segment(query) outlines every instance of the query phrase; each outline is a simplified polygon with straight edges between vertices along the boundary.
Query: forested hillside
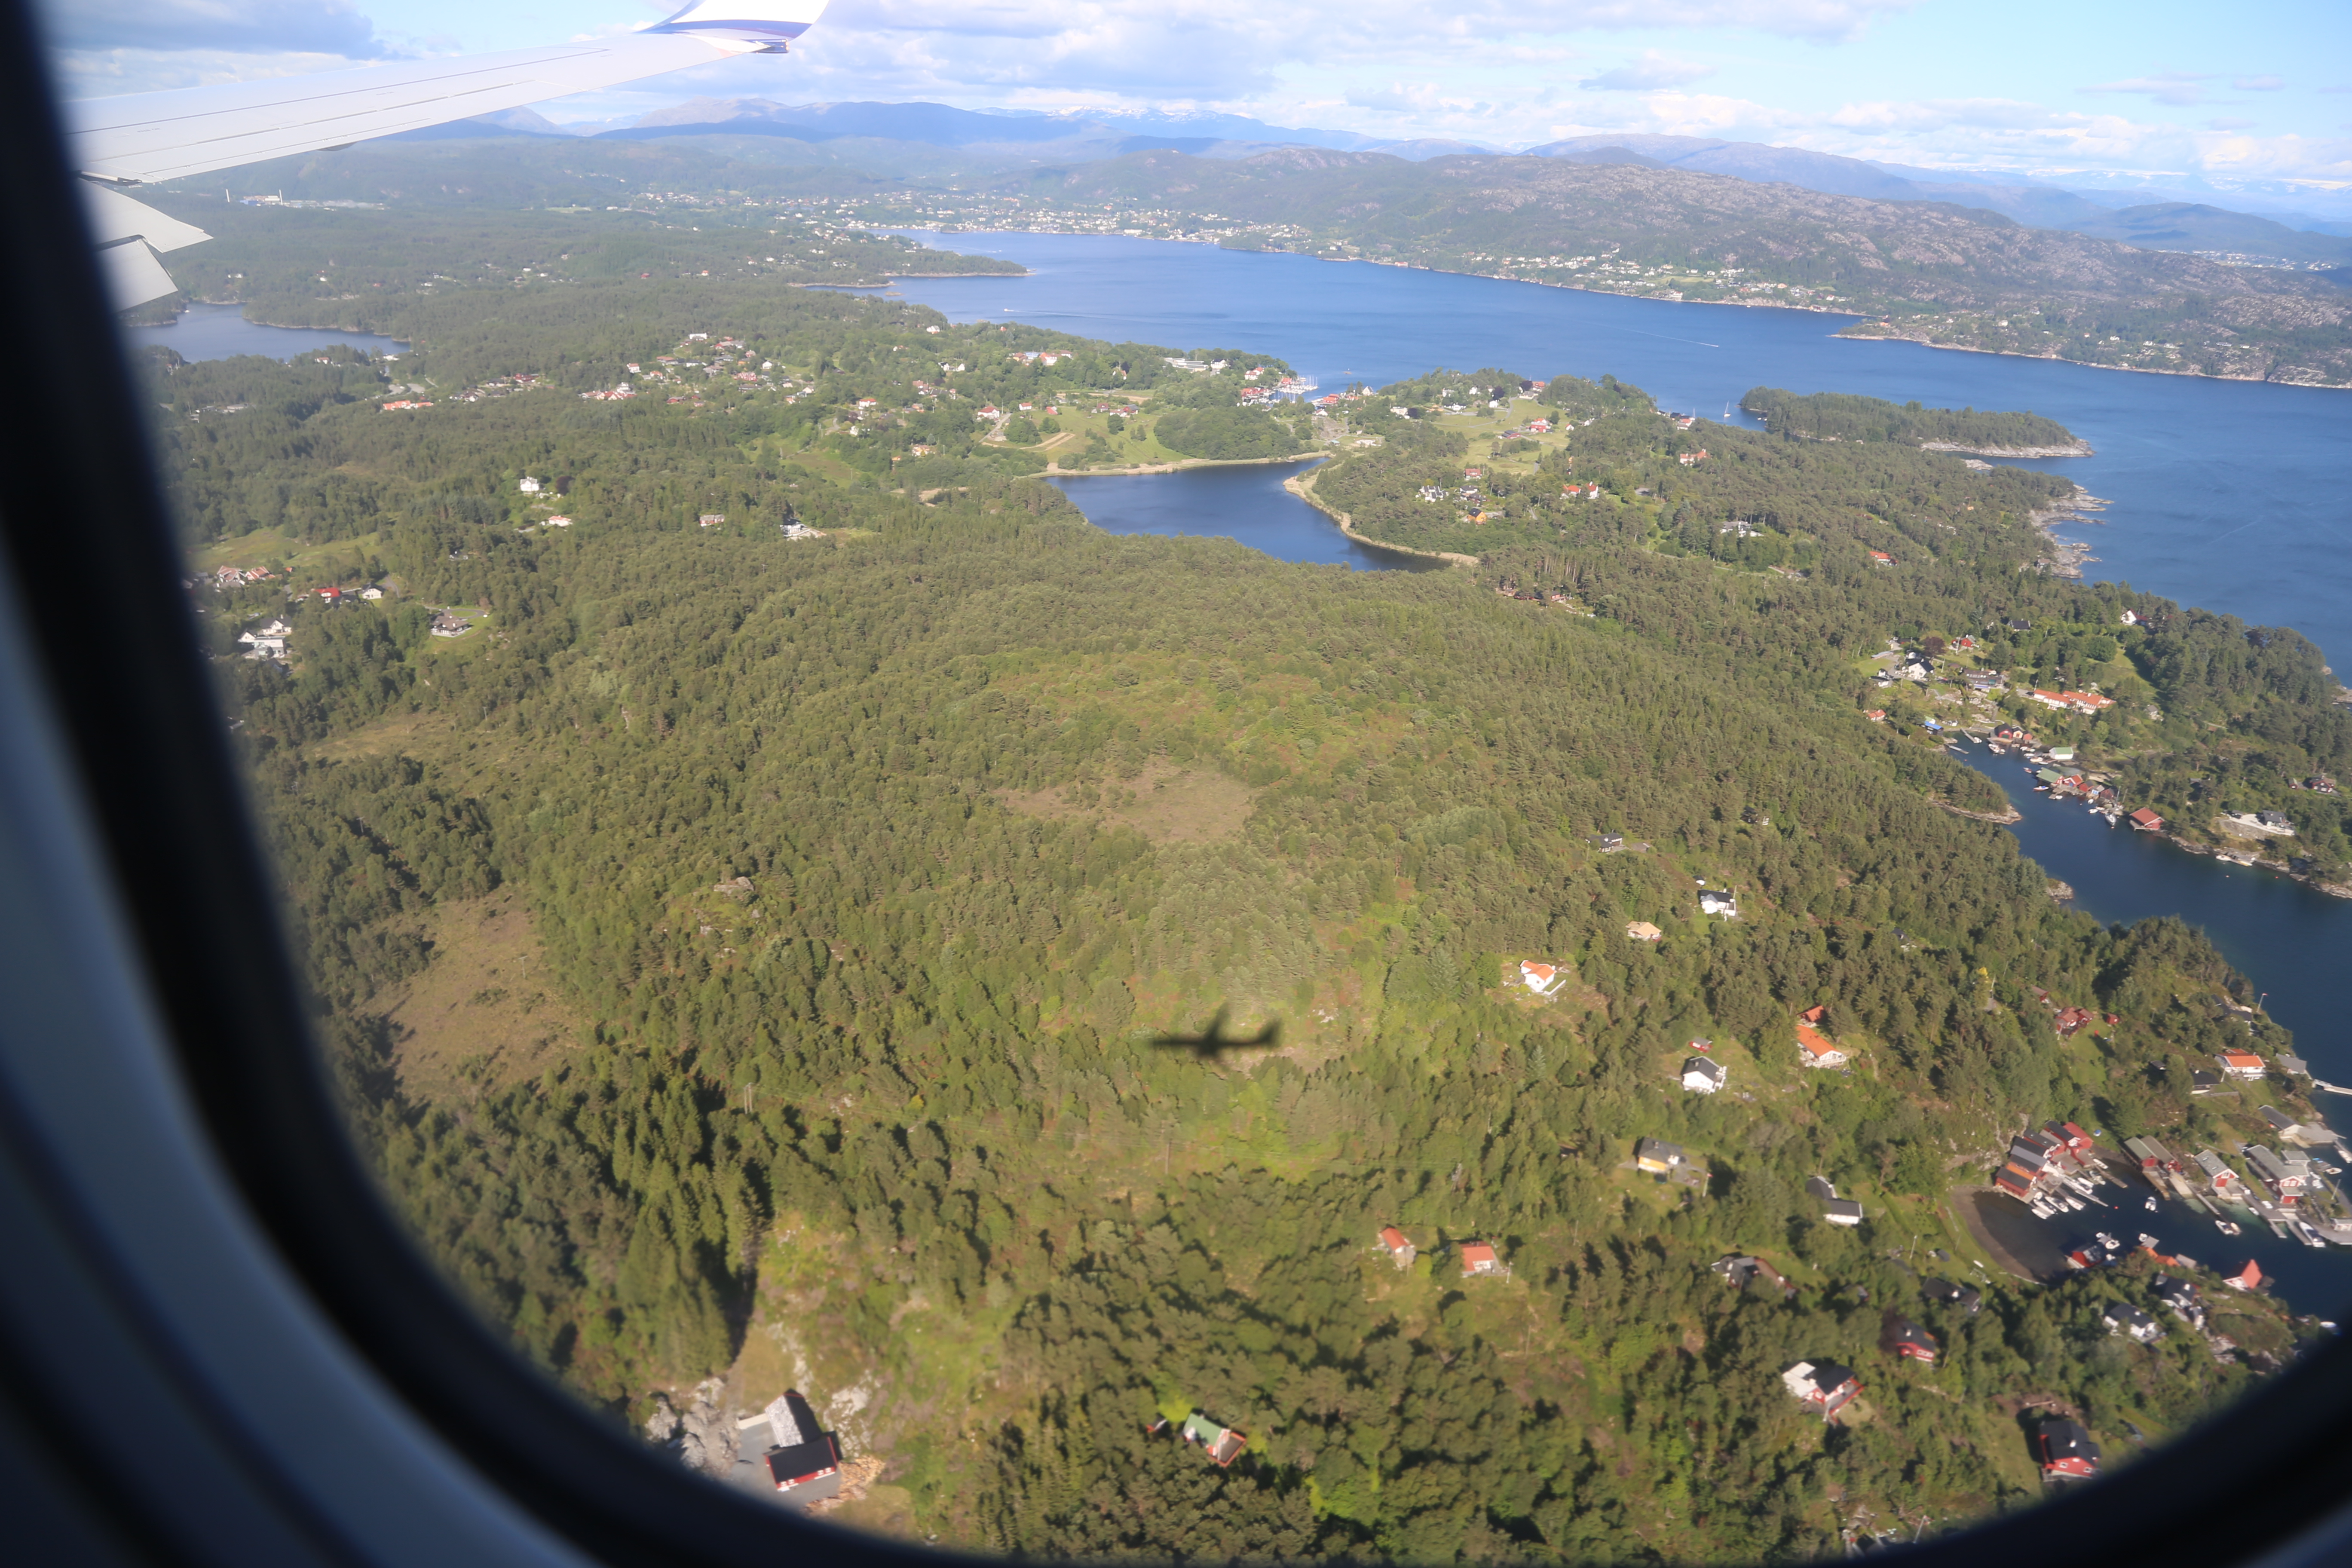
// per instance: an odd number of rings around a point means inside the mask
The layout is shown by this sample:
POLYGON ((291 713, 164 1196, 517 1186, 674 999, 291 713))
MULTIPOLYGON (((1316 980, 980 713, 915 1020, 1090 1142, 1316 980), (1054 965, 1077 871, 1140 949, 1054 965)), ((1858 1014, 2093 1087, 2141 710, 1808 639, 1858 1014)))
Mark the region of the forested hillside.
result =
MULTIPOLYGON (((216 650, 271 616, 291 622, 290 659, 221 663, 330 1050, 362 1136, 423 1244, 532 1357, 614 1415, 728 1366, 754 1404, 796 1380, 887 1472, 927 1536, 1030 1554, 1691 1560, 1834 1552, 1857 1505, 1936 1527, 2037 1497, 2020 1397, 2079 1409, 2121 1461, 2123 1423, 2168 1436, 2291 1354, 2304 1327, 2260 1299, 2233 1305, 2228 1360, 2186 1331, 2147 1348, 2106 1336, 2104 1303, 2152 1300, 2147 1259, 2043 1289, 1986 1273, 1979 1316, 1930 1307, 1917 1277, 1976 1256, 1945 1206, 2027 1119, 2218 1137, 2223 1113, 2187 1094, 2189 1066, 2245 1030, 2181 1003, 2245 987, 2200 936, 2162 921, 2111 931, 2055 904, 2007 834, 1942 808, 1998 809, 1998 791, 1903 727, 1863 720, 1858 662, 1887 640, 2007 617, 2090 626, 2111 599, 2039 574, 2026 513, 2066 487, 1901 447, 1673 429, 1626 384, 1546 383, 1571 445, 1510 458, 1551 488, 1476 535, 1477 571, 1374 574, 1278 563, 1220 540, 1108 537, 976 432, 975 404, 1165 395, 1162 431, 1301 433, 1153 348, 947 322, 911 308, 713 279, 436 300, 414 360, 146 367, 216 650), (1825 1427, 1778 1380, 1801 1357, 1859 1367, 1866 1406, 1825 1427), (1736 562, 1683 521, 1732 513, 1783 542, 1783 572, 1736 562), (1228 1470, 1147 1426, 1198 1408, 1249 1436, 1228 1470), (1927 1323, 1948 1353, 1931 1370, 1880 1350, 1890 1304, 1927 1323), (492 963, 472 936, 503 899, 528 913, 530 952, 492 963), (1632 1169, 1636 1137, 1681 1142, 1704 1172, 1688 1184, 1632 1169), (1852 1069, 1802 1070, 1793 1021, 1815 1005, 1852 1069), (2117 1013, 2115 1028, 2062 1039, 2035 989, 2117 1013), (1730 1252, 1766 1255, 1792 1289, 1729 1289, 1709 1266, 1730 1252), (1676 1073, 1697 1040, 1730 1075, 1724 1094, 1685 1094, 1676 1073), (432 976, 479 973, 478 991, 428 1017, 415 999, 432 976), (1859 1231, 1826 1225, 1810 1175, 1865 1204, 1859 1231), (531 1022, 490 1038, 461 1032, 470 1010, 511 1005, 531 1022), (1523 575, 1594 612, 1493 591, 1523 575), (1736 920, 1701 915, 1697 883, 1738 893, 1736 920), (1507 1273, 1465 1277, 1467 1242, 1493 1244, 1507 1273), (1399 1270, 1375 1240, 1389 1224, 1421 1249, 1399 1270), (533 354, 554 389, 497 381, 533 354), (1546 995, 1520 984, 1523 960, 1556 966, 1546 995), (1568 477, 1612 497, 1559 510, 1568 477), (595 399, 635 363, 639 397, 595 399)), ((1408 530, 1419 483, 1463 484, 1464 437, 1371 398, 1361 447, 1318 479, 1372 531, 1408 530)), ((2273 663, 2149 675, 2159 689, 2324 731, 2283 644, 2273 663)))
POLYGON ((1890 441, 1936 449, 2054 456, 2088 454, 2088 447, 2055 421, 2028 413, 1923 408, 1916 401, 1902 405, 1885 400, 1842 394, 1797 395, 1760 386, 1745 395, 1740 406, 1764 419, 1768 432, 1818 440, 1890 441))

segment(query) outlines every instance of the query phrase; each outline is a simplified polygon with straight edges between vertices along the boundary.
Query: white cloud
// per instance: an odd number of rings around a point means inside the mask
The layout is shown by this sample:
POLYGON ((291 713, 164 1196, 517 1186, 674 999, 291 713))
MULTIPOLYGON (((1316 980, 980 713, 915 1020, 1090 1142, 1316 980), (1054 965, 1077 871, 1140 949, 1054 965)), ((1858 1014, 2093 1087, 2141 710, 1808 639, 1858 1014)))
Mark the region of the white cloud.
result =
POLYGON ((1579 85, 1586 89, 1639 91, 1681 87, 1716 74, 1717 68, 1710 64, 1674 58, 1650 48, 1633 60, 1584 80, 1579 85))
POLYGON ((2168 72, 2155 75, 2084 87, 2078 90, 2088 93, 2144 95, 2161 104, 2178 107, 2197 105, 2206 100, 2207 89, 2204 84, 2216 79, 2214 74, 2168 72))
POLYGON ((381 58, 386 51, 375 37, 374 23, 346 0, 77 0, 50 8, 44 18, 54 43, 69 49, 135 49, 162 52, 203 51, 245 54, 303 54, 356 59, 381 58))
POLYGON ((2285 85, 2284 79, 2276 75, 2237 76, 2231 81, 2233 88, 2240 90, 2269 91, 2281 90, 2285 85))

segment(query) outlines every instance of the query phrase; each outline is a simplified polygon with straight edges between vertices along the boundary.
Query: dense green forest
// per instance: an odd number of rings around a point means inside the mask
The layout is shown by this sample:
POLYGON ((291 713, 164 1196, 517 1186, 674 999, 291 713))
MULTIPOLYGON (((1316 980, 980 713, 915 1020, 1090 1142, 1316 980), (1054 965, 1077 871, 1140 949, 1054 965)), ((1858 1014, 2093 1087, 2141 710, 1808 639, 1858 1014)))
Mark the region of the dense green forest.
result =
POLYGON ((1864 721, 1863 660, 1887 642, 2031 620, 2004 649, 2064 670, 2132 663, 2168 716, 2115 734, 2152 754, 2196 714, 2307 757, 2345 749, 2292 640, 2037 572, 2028 513, 2066 487, 1885 443, 1831 446, 1666 422, 1626 383, 1544 382, 1569 445, 1484 459, 1499 521, 1473 528, 1416 491, 1464 484, 1465 436, 1389 408, 1491 380, 1443 373, 1367 399, 1318 497, 1400 543, 1465 540, 1479 568, 1414 575, 1278 563, 1221 540, 1108 537, 976 435, 975 405, 1152 396, 1161 428, 1296 445, 1305 429, 1230 404, 1251 357, 1213 376, 1170 369, 1171 349, 946 321, 906 306, 717 277, 461 291, 413 308, 414 355, 145 363, 162 456, 329 1051, 366 1145, 423 1244, 533 1359, 614 1415, 730 1364, 756 1401, 798 1380, 941 1541, 1033 1554, 1725 1560, 1832 1552, 1858 1506, 1937 1527, 2037 1497, 2021 1401, 2078 1409, 2121 1460, 2123 1423, 2167 1436, 2281 1363, 2308 1329, 2259 1298, 2229 1303, 2230 1359, 2183 1329, 2146 1348, 2105 1334, 2105 1301, 2152 1303, 2147 1259, 2045 1289, 1990 1273, 1980 1315, 1945 1314, 1917 1279, 1976 1256, 1949 1206, 2028 1119, 2218 1140, 2235 1111, 2188 1095, 2189 1068, 2246 1033, 2204 1004, 2247 988, 2200 935, 2162 920, 2110 931, 2054 903, 2008 834, 1942 808, 1997 809, 2000 793, 1907 724, 1864 721), (1866 1405, 1826 1427, 1781 1392, 1779 1371, 1801 1356, 1859 1367, 1866 1405), (1250 1436, 1224 1471, 1147 1426, 1197 1407, 1250 1436), (1818 1005, 1853 1069, 1801 1069, 1792 1018, 1818 1005), (1930 1370, 1879 1350, 1890 1309, 1925 1323, 1948 1353, 1930 1370), (1706 1173, 1685 1186, 1631 1168, 1636 1137, 1684 1143, 1706 1173), (1795 1289, 1730 1290, 1708 1266, 1734 1251, 1766 1255, 1795 1289), (1684 1094, 1677 1068, 1698 1038, 1731 1074, 1724 1094, 1684 1094), (290 663, 226 657, 268 616, 292 623, 290 663), (1773 563, 1727 552, 1716 524, 1737 516, 1785 543, 1773 563), (2036 989, 2123 1021, 2062 1039, 2036 989), (529 947, 486 957, 480 932, 503 908, 528 917, 529 947), (1866 1205, 1859 1232, 1823 1224, 1812 1174, 1866 1205), (1465 1279, 1460 1245, 1496 1246, 1509 1277, 1465 1279), (1698 883, 1738 890, 1738 920, 1702 916, 1698 883), (1422 1250, 1400 1271, 1374 1240, 1393 1223, 1422 1250), (1521 960, 1567 973, 1548 997, 1517 984, 1521 960), (1263 1047, 1199 1046, 1219 1018, 1263 1047), (2116 636, 2119 602, 2156 629, 2116 636), (433 407, 382 406, 423 384, 433 407))
POLYGON ((1842 394, 1797 395, 1773 388, 1757 387, 1743 396, 1740 406, 1764 419, 1770 434, 1796 436, 1817 440, 1881 441, 1962 449, 2071 448, 2079 445, 2069 431, 2054 420, 2027 413, 1923 408, 1916 400, 1903 405, 1881 399, 1842 394))

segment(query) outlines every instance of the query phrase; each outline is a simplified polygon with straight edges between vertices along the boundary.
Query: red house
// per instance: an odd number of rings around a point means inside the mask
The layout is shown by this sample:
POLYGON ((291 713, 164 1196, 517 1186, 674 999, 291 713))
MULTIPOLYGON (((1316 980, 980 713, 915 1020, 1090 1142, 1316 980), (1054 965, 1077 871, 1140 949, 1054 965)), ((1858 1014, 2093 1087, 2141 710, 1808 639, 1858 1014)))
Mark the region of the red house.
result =
POLYGON ((1851 1369, 1833 1363, 1800 1362, 1782 1372, 1782 1381, 1790 1393, 1808 1407, 1819 1411, 1825 1422, 1859 1394, 1861 1385, 1851 1369))
POLYGON ((2160 831, 2165 824, 2165 819, 2150 808, 2143 807, 2130 813, 2128 819, 2136 829, 2146 831, 2160 831))
POLYGON ((1902 1358, 1915 1360, 1931 1367, 1939 1356, 1939 1348, 1936 1340, 1919 1326, 1906 1320, 1890 1316, 1885 1322, 1881 1348, 1902 1358))
POLYGON ((1493 1246, 1481 1242, 1465 1242, 1459 1247, 1462 1273, 1465 1276, 1501 1275, 1506 1272, 1493 1246))
POLYGON ((1405 1234, 1391 1225, 1382 1228, 1378 1236, 1381 1243, 1399 1268, 1408 1268, 1417 1257, 1417 1251, 1405 1234))
POLYGON ((2084 1479, 2097 1474, 2101 1450, 2080 1423, 2063 1418, 2044 1422, 2035 1436, 2044 1479, 2084 1479))

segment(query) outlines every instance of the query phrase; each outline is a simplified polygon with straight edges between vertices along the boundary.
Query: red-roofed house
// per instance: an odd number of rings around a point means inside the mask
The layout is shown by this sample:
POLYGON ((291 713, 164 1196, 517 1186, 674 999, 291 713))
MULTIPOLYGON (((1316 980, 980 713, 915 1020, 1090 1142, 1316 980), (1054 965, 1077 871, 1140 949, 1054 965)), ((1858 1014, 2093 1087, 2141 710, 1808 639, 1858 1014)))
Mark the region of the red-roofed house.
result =
POLYGON ((1835 1068, 1846 1065, 1848 1054, 1828 1038, 1806 1025, 1801 1024, 1795 1028, 1803 1065, 1813 1068, 1835 1068))
POLYGON ((2247 1079, 2261 1079, 2265 1074, 2264 1063, 2257 1055, 2242 1048, 2232 1047, 2221 1051, 2219 1058, 2225 1072, 2231 1077, 2247 1079))
POLYGON ((2128 819, 2137 829, 2147 831, 2160 831, 2165 824, 2165 819, 2149 808, 2142 807, 2130 814, 2128 819))
POLYGON ((1826 1005, 1817 1005, 1800 1014, 1801 1020, 1806 1024, 1818 1026, 1826 1016, 1826 1005))
POLYGON ((1462 1271, 1465 1277, 1487 1276, 1505 1276, 1508 1270, 1500 1261, 1496 1250, 1491 1245, 1481 1242, 1464 1242, 1458 1248, 1462 1271))
POLYGON ((1565 983, 1566 976, 1553 965, 1528 960, 1521 962, 1520 968, 1522 981, 1529 990, 1539 995, 1550 995, 1565 983))
POLYGON ((1388 1252, 1396 1267, 1401 1269, 1409 1268, 1417 1255, 1417 1249, 1399 1228, 1391 1226, 1383 1227, 1380 1234, 1380 1242, 1388 1252))
POLYGON ((2242 1291, 2251 1291, 2260 1287, 2263 1282, 2264 1279, 2256 1262, 2250 1259, 2240 1271, 2224 1277, 2224 1283, 2242 1291))

